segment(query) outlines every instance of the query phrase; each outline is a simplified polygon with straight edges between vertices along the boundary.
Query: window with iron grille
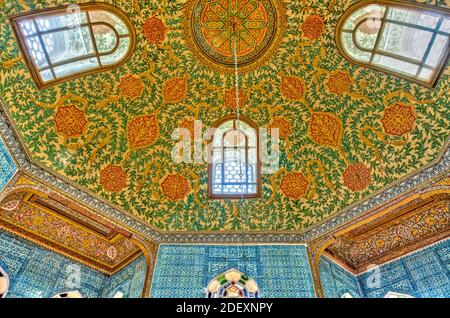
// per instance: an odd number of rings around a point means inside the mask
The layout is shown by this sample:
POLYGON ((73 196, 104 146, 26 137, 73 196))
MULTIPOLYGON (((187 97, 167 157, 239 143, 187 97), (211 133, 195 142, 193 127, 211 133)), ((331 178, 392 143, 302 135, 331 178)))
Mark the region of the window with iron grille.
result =
POLYGON ((353 63, 381 71, 432 87, 435 86, 447 63, 449 57, 450 33, 450 9, 405 1, 383 0, 376 1, 365 0, 357 3, 349 8, 339 20, 336 31, 336 40, 338 47, 344 56, 353 63))
POLYGON ((76 78, 90 74, 113 69, 123 64, 131 55, 135 46, 135 31, 127 16, 117 8, 111 5, 102 3, 92 3, 51 8, 23 13, 11 17, 10 21, 19 44, 23 56, 38 87, 43 88, 76 78))
POLYGON ((212 198, 227 198, 234 199, 259 197, 260 172, 258 152, 259 148, 259 140, 256 126, 247 119, 241 118, 239 120, 233 116, 220 121, 215 127, 216 129, 211 141, 211 153, 212 157, 209 164, 209 196, 212 198))

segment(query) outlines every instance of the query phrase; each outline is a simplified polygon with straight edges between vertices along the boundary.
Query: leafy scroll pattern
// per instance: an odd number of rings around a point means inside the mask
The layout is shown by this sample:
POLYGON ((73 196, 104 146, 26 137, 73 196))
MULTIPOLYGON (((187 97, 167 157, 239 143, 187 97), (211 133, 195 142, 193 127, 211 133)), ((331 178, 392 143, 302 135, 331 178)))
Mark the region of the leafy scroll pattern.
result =
MULTIPOLYGON (((234 87, 233 75, 216 71, 201 63, 188 47, 182 31, 185 17, 182 0, 153 1, 144 6, 135 1, 114 1, 118 6, 129 15, 138 33, 136 50, 132 58, 118 69, 85 77, 44 90, 37 90, 25 65, 18 57, 18 48, 6 18, 23 10, 44 8, 66 3, 62 0, 24 1, 3 0, 0 21, 0 46, 5 48, 0 54, 2 65, 7 66, 0 69, 0 93, 15 125, 34 159, 61 175, 164 231, 297 231, 306 229, 335 213, 435 160, 449 138, 449 74, 447 70, 434 91, 410 82, 350 64, 339 53, 334 43, 334 32, 337 21, 347 6, 356 1, 310 1, 307 8, 301 0, 285 2, 288 21, 282 42, 269 60, 259 68, 240 76, 243 101, 240 112, 262 127, 281 128, 281 147, 280 170, 275 174, 262 176, 262 198, 242 201, 238 207, 231 201, 207 200, 207 164, 176 164, 171 161, 172 132, 181 125, 192 127, 193 120, 201 120, 207 127, 223 116, 234 113, 233 98, 228 92, 234 87), (65 124, 55 124, 59 110, 72 106, 72 117, 63 115, 65 124), (396 116, 409 116, 400 121, 396 116)), ((439 1, 438 5, 449 6, 445 2, 439 1)))

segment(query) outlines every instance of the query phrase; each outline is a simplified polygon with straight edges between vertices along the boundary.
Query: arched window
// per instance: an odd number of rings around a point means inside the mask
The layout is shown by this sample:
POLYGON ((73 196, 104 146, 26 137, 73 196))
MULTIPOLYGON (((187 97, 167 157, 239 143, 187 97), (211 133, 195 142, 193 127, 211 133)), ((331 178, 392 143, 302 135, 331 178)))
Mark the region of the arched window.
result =
POLYGON ((387 293, 384 297, 385 298, 414 298, 413 296, 406 294, 394 292, 391 291, 387 293))
POLYGON ((6 295, 8 291, 9 287, 9 278, 5 271, 0 267, 0 298, 4 298, 6 295))
POLYGON ((354 298, 352 294, 348 292, 347 292, 343 294, 342 294, 341 298, 354 298))
POLYGON ((88 4, 72 5, 22 13, 11 17, 10 21, 19 44, 23 56, 31 72, 32 76, 39 88, 47 87, 58 83, 90 74, 115 68, 123 64, 131 55, 135 46, 135 31, 129 19, 122 11, 115 7, 104 3, 92 3, 88 4))
POLYGON ((259 298, 259 290, 258 286, 255 281, 244 274, 234 269, 230 270, 215 277, 208 285, 207 290, 207 298, 259 298))
POLYGON ((258 136, 257 127, 248 119, 241 116, 239 120, 233 115, 222 119, 213 126, 215 128, 210 143, 211 158, 209 158, 208 191, 210 198, 222 199, 227 198, 231 199, 250 198, 258 197, 260 192, 259 140, 258 136))
POLYGON ((52 297, 53 298, 83 298, 83 297, 79 291, 70 291, 68 292, 60 293, 52 297))
POLYGON ((450 23, 450 10, 446 8, 398 0, 363 0, 350 7, 339 20, 336 30, 336 40, 338 48, 345 57, 353 63, 385 72, 431 87, 435 86, 449 59, 450 23))

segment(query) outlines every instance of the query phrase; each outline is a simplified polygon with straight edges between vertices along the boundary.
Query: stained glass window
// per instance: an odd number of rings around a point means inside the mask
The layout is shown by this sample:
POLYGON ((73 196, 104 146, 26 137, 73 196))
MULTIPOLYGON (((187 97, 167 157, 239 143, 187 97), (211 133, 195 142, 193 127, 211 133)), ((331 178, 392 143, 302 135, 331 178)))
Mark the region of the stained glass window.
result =
POLYGON ((357 3, 348 9, 341 18, 337 27, 336 40, 343 55, 352 62, 402 77, 429 86, 434 86, 447 63, 449 55, 450 27, 450 10, 421 4, 389 0, 375 1, 365 0, 357 3))
POLYGON ((92 4, 83 4, 33 11, 13 16, 10 20, 24 57, 39 88, 50 86, 71 79, 101 71, 109 70, 121 65, 131 56, 135 43, 135 32, 129 19, 122 11, 108 4, 92 4))
POLYGON ((255 126, 245 119, 230 118, 219 125, 215 131, 212 142, 212 157, 209 168, 209 191, 210 197, 223 198, 242 198, 257 197, 259 193, 259 171, 258 148, 258 136, 255 126))
POLYGON ((215 277, 208 285, 207 290, 207 298, 259 298, 259 289, 257 283, 246 275, 234 269, 230 270, 215 277))

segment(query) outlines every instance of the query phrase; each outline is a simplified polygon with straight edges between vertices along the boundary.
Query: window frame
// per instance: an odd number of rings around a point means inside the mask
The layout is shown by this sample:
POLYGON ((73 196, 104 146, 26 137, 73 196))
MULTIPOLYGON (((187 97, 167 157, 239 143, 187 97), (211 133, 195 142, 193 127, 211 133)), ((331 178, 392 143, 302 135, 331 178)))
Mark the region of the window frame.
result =
MULTIPOLYGON (((230 200, 251 199, 260 198, 261 194, 261 172, 260 149, 260 142, 259 129, 257 125, 250 119, 246 116, 240 115, 240 121, 243 122, 255 130, 256 136, 257 167, 256 178, 256 193, 246 194, 213 194, 213 164, 214 140, 214 135, 210 136, 210 140, 207 140, 209 153, 208 164, 208 195, 209 199, 218 200, 223 200, 227 199, 230 200)), ((237 115, 228 115, 216 121, 211 127, 217 129, 228 121, 237 120, 237 115)), ((223 136, 219 136, 222 138, 221 145, 222 143, 222 153, 223 151, 223 136)), ((248 156, 248 146, 246 152, 246 156, 248 156)), ((247 141, 248 136, 244 134, 247 141)))
MULTIPOLYGON (((30 11, 13 15, 8 18, 11 26, 22 56, 29 70, 34 81, 39 89, 43 89, 76 79, 101 72, 109 71, 119 67, 126 63, 133 54, 136 47, 136 32, 134 27, 128 16, 119 8, 106 3, 83 3, 78 5, 82 12, 97 11, 103 11, 111 13, 115 15, 122 20, 128 30, 130 42, 127 53, 116 63, 105 66, 102 65, 92 69, 47 81, 43 81, 39 72, 38 68, 35 64, 25 42, 26 36, 23 34, 19 25, 20 21, 29 19, 33 21, 41 16, 50 17, 65 12, 70 5, 65 5, 30 11)), ((87 13, 88 19, 87 24, 89 27, 90 35, 94 43, 94 58, 109 54, 99 53, 95 44, 95 35, 91 32, 93 23, 90 22, 89 16, 87 13)), ((71 59, 67 59, 68 62, 61 64, 64 65, 70 63, 71 59)), ((117 49, 119 41, 114 48, 117 49)), ((53 64, 58 64, 65 61, 63 61, 53 64)), ((114 32, 118 31, 113 28, 114 32)), ((49 66, 52 66, 50 62, 49 66)))
MULTIPOLYGON (((434 69, 434 73, 430 80, 426 81, 381 67, 376 65, 370 64, 370 62, 362 62, 355 60, 352 56, 347 53, 344 45, 341 39, 341 35, 343 32, 343 27, 348 18, 355 12, 363 7, 373 4, 376 5, 383 5, 387 7, 396 7, 415 10, 426 11, 449 17, 450 19, 450 8, 439 7, 421 3, 412 2, 401 0, 362 0, 348 7, 339 19, 336 26, 335 37, 335 42, 340 52, 350 63, 366 68, 373 69, 380 72, 407 80, 433 89, 437 84, 446 67, 450 57, 450 36, 446 48, 447 51, 439 62, 434 69)), ((381 20, 382 24, 379 32, 377 36, 377 42, 381 37, 383 29, 384 20, 381 20)), ((422 60, 419 66, 424 66, 426 57, 422 59, 422 60)), ((436 38, 434 37, 432 41, 428 51, 430 50, 436 38)), ((434 36, 439 33, 435 31, 431 31, 434 36)), ((404 61, 409 59, 407 57, 403 57, 404 61)), ((372 49, 372 55, 374 50, 376 48, 372 49)), ((355 32, 356 26, 353 32, 355 32)))

